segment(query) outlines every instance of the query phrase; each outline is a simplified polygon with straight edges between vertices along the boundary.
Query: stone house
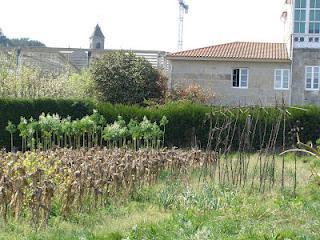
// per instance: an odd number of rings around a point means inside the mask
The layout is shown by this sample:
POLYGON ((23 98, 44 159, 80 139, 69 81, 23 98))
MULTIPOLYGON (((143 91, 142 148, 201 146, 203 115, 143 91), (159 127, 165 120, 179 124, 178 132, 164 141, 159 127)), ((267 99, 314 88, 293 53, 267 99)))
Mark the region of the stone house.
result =
POLYGON ((320 104, 319 82, 320 76, 320 0, 284 0, 284 10, 281 16, 286 25, 285 43, 236 42, 223 44, 169 54, 167 58, 170 62, 168 89, 178 86, 187 86, 194 83, 199 85, 206 90, 218 96, 211 103, 225 105, 253 105, 257 104, 268 105, 274 105, 283 101, 289 105, 320 104))

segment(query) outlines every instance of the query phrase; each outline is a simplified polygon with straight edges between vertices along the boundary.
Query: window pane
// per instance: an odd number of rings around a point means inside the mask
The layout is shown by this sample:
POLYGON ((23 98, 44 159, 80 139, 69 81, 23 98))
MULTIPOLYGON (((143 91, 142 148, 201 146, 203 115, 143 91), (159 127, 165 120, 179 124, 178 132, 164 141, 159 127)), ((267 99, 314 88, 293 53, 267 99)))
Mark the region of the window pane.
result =
POLYGON ((300 10, 300 21, 305 21, 306 19, 306 11, 304 10, 300 10))
POLYGON ((315 12, 316 11, 312 10, 310 12, 310 21, 315 21, 315 12))
POLYGON ((299 24, 300 23, 296 22, 294 24, 294 33, 299 33, 299 24))
POLYGON ((305 22, 301 23, 300 24, 300 28, 299 33, 305 33, 305 22))
POLYGON ((241 87, 247 87, 248 76, 247 72, 248 74, 247 70, 243 69, 241 71, 241 87))
POLYGON ((300 21, 300 10, 295 10, 295 21, 300 21))
POLYGON ((315 21, 320 21, 320 10, 316 10, 315 13, 315 21))
POLYGON ((320 8, 320 0, 316 0, 316 8, 320 8))
POLYGON ((319 69, 318 67, 314 67, 313 78, 313 87, 314 89, 318 89, 319 85, 319 69))
POLYGON ((316 0, 310 0, 310 8, 315 8, 316 4, 316 0))
POLYGON ((239 69, 234 69, 233 72, 233 87, 239 87, 239 69))
POLYGON ((241 87, 247 87, 247 78, 242 78, 241 81, 241 87))
POLYGON ((312 67, 307 67, 306 70, 307 74, 311 74, 310 73, 312 74, 312 67))
POLYGON ((315 24, 314 23, 310 23, 309 26, 309 33, 315 33, 315 24))
POLYGON ((306 82, 306 87, 307 89, 311 89, 311 79, 307 79, 306 82))
POLYGON ((283 77, 282 88, 288 89, 287 88, 289 87, 289 70, 283 70, 283 77))
POLYGON ((280 75, 276 75, 275 82, 275 88, 278 89, 282 87, 281 84, 281 75, 279 76, 280 75))
POLYGON ((319 33, 320 31, 320 23, 316 22, 318 23, 315 23, 315 28, 314 33, 319 33))
POLYGON ((301 1, 300 6, 300 8, 306 8, 306 0, 299 0, 301 1))
POLYGON ((307 89, 311 89, 312 85, 312 67, 307 67, 306 70, 306 87, 307 89))
POLYGON ((312 77, 312 73, 307 73, 307 79, 310 79, 311 81, 312 77))
POLYGON ((241 73, 244 74, 248 74, 248 69, 241 69, 241 73))

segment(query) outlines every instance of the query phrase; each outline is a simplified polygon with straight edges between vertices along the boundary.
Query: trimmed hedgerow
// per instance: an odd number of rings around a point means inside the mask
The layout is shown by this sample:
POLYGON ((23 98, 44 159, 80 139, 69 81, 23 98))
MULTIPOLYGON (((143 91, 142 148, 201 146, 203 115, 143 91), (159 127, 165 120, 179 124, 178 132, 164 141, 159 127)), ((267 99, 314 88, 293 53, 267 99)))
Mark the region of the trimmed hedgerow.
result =
MULTIPOLYGON (((207 144, 209 127, 208 114, 216 109, 208 106, 186 102, 174 102, 163 105, 150 107, 143 107, 136 105, 128 105, 104 103, 96 103, 91 101, 87 101, 56 99, 38 99, 34 100, 14 99, 0 99, 0 147, 10 148, 10 135, 5 129, 9 120, 18 125, 21 116, 28 118, 38 118, 41 113, 57 113, 63 117, 69 116, 73 119, 78 119, 90 114, 96 109, 106 118, 108 124, 115 121, 119 114, 128 122, 132 119, 142 120, 144 116, 153 121, 159 122, 164 115, 168 118, 169 122, 166 128, 166 144, 169 146, 186 147, 190 147, 196 136, 197 144, 205 148, 207 144)), ((287 110, 290 112, 286 124, 286 140, 287 144, 291 144, 290 129, 294 127, 300 127, 300 135, 302 141, 316 141, 320 136, 320 107, 314 106, 305 106, 301 108, 291 108, 287 110)), ((253 116, 258 116, 270 129, 273 122, 279 114, 278 110, 274 108, 266 108, 262 110, 258 108, 241 109, 241 112, 249 112, 253 116)), ((243 114, 238 124, 239 131, 245 126, 245 114, 243 114)), ((20 140, 18 134, 15 134, 15 146, 19 148, 20 140)), ((259 147, 259 136, 257 135, 254 140, 254 146, 259 147)), ((233 109, 230 114, 236 115, 238 109, 233 109)), ((282 142, 279 138, 279 147, 282 142)), ((218 117, 219 113, 214 116, 218 117)))

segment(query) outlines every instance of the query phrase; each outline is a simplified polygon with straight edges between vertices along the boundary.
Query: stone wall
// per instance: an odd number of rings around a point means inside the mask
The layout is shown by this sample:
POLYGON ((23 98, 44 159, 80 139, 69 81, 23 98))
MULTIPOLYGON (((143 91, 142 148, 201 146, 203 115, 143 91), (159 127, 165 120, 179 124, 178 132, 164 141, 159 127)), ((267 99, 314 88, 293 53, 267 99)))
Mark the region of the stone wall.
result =
MULTIPOLYGON (((91 49, 65 48, 34 47, 24 48, 19 49, 9 48, 0 48, 0 52, 11 53, 11 55, 18 56, 18 64, 25 64, 34 65, 40 67, 42 70, 47 71, 62 72, 66 69, 71 69, 75 71, 80 71, 85 68, 89 66, 91 62, 100 57, 107 52, 114 51, 118 51, 115 49, 107 49, 103 50, 91 49)), ((166 71, 168 67, 166 59, 166 52, 161 51, 127 50, 122 51, 132 51, 138 56, 144 57, 147 60, 156 68, 166 71)))
POLYGON ((293 50, 292 73, 293 77, 292 86, 292 104, 296 105, 311 104, 320 104, 320 96, 319 91, 305 91, 305 66, 320 66, 320 49, 295 49, 293 50))
POLYGON ((290 94, 289 90, 274 90, 274 69, 290 69, 290 62, 267 63, 263 62, 218 61, 206 60, 181 60, 169 59, 171 66, 169 77, 169 88, 173 88, 179 86, 186 87, 193 83, 199 84, 204 89, 217 95, 216 99, 212 100, 212 104, 231 105, 253 105, 260 104, 268 106, 269 105, 274 105, 276 102, 281 103, 283 98, 288 105, 290 94), (236 68, 249 68, 249 74, 248 89, 232 88, 232 71, 236 68))

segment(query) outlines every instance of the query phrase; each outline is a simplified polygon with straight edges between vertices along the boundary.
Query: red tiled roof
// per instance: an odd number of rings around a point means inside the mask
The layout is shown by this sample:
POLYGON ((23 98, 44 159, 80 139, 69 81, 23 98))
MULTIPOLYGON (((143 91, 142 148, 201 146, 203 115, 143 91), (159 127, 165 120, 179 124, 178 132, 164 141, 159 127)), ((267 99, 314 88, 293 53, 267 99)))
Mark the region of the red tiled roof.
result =
POLYGON ((168 57, 194 58, 231 59, 241 59, 264 60, 289 60, 286 44, 282 43, 269 43, 247 42, 235 42, 223 44, 202 48, 184 51, 173 53, 168 55, 168 57))

